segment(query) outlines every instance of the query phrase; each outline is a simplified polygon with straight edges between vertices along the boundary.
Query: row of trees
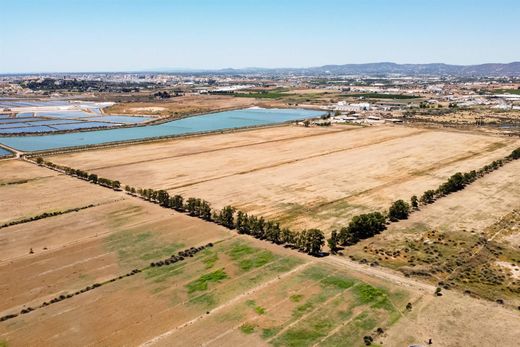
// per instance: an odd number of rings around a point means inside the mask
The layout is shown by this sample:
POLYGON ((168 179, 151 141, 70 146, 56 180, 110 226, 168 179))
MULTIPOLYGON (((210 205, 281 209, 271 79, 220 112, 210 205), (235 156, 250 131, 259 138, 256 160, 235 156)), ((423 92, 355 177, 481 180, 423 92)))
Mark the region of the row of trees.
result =
POLYGON ((219 224, 230 229, 236 229, 239 233, 250 235, 258 239, 270 241, 279 245, 287 245, 298 249, 312 255, 319 255, 325 242, 325 238, 323 232, 318 229, 314 229, 304 230, 300 232, 293 231, 287 228, 281 228, 278 222, 266 220, 262 217, 258 217, 254 215, 250 215, 231 206, 226 206, 219 210, 212 209, 210 203, 202 199, 191 197, 185 200, 181 195, 176 195, 170 196, 168 192, 164 190, 142 189, 136 189, 129 186, 125 186, 125 190, 129 193, 138 195, 142 198, 159 204, 164 207, 174 209, 179 212, 187 213, 191 216, 196 217, 219 224))
POLYGON ((53 169, 62 171, 68 175, 77 177, 86 180, 90 182, 114 189, 115 190, 119 190, 121 186, 120 182, 116 180, 112 180, 105 178, 101 178, 96 174, 89 173, 85 171, 55 164, 49 161, 44 161, 42 157, 37 157, 35 162, 39 165, 44 165, 48 167, 53 169))
MULTIPOLYGON (((250 235, 258 239, 271 241, 276 244, 290 246, 312 255, 319 255, 325 242, 325 237, 322 231, 318 229, 311 229, 298 232, 285 228, 281 228, 279 223, 239 211, 229 205, 219 210, 212 209, 210 203, 202 199, 191 197, 185 200, 181 195, 171 195, 165 190, 139 189, 126 185, 124 188, 127 193, 139 196, 144 199, 158 204, 166 208, 174 209, 179 212, 187 213, 191 216, 200 218, 204 220, 214 222, 230 229, 237 229, 238 233, 250 235)), ((40 165, 60 170, 68 174, 97 184, 116 189, 120 188, 120 182, 98 177, 97 175, 80 170, 58 165, 38 157, 35 161, 40 165)))
MULTIPOLYGON (((496 170, 501 167, 506 163, 515 160, 520 159, 520 148, 516 148, 509 155, 502 159, 496 160, 478 170, 474 170, 464 173, 458 172, 451 176, 450 176, 448 180, 440 185, 436 190, 428 190, 424 192, 419 201, 425 205, 433 203, 436 199, 464 189, 468 185, 487 174, 496 170)), ((412 205, 416 210, 418 207, 417 197, 413 196, 411 200, 412 205)))

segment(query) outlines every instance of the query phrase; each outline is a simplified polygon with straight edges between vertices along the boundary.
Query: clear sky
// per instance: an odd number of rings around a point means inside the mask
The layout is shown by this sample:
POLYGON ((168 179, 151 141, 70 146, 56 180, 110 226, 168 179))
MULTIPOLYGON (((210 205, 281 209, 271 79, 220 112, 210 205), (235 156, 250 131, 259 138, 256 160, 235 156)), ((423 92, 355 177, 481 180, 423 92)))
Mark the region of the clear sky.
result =
POLYGON ((390 61, 400 63, 421 63, 440 62, 458 64, 473 64, 489 62, 508 62, 520 60, 520 0, 232 0, 0 0, 0 73, 21 72, 84 71, 114 71, 171 68, 278 67, 302 67, 336 64, 390 61))

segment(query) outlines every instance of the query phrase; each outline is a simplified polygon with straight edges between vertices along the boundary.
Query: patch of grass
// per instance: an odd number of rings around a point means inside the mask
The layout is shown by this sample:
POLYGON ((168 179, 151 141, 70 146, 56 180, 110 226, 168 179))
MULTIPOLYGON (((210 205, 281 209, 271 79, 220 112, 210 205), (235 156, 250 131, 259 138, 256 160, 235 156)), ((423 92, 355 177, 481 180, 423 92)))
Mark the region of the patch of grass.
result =
POLYGON ((355 94, 343 94, 339 96, 346 97, 362 97, 367 98, 386 99, 413 99, 420 98, 420 96, 403 94, 391 94, 371 93, 359 93, 355 94))
POLYGON ((361 304, 367 304, 377 302, 382 298, 386 297, 386 293, 382 290, 369 285, 364 283, 362 283, 353 287, 353 291, 356 297, 361 304))
POLYGON ((324 269, 320 267, 316 266, 311 266, 303 271, 302 275, 306 278, 315 281, 320 281, 327 277, 327 271, 324 271, 324 269))
POLYGON ((241 260, 238 264, 241 269, 245 271, 248 271, 254 268, 257 268, 263 266, 268 263, 274 260, 274 257, 272 253, 268 251, 263 251, 259 253, 250 258, 241 260))
POLYGON ((253 98, 274 99, 278 99, 280 98, 293 96, 295 94, 283 93, 286 90, 281 88, 280 89, 276 89, 263 91, 252 91, 245 93, 244 92, 238 93, 236 93, 232 94, 236 97, 249 97, 253 98))
POLYGON ((513 94, 520 95, 520 89, 497 89, 492 92, 495 94, 504 94, 508 93, 509 94, 513 94))
POLYGON ((164 282, 167 279, 183 273, 184 270, 181 264, 176 264, 172 266, 155 267, 151 267, 144 270, 144 275, 146 279, 152 279, 156 283, 164 282))
POLYGON ((287 257, 283 257, 285 258, 278 259, 278 261, 267 266, 269 269, 277 273, 284 273, 292 269, 296 266, 302 263, 302 262, 299 258, 287 257))
POLYGON ((347 289, 353 286, 356 282, 352 280, 335 276, 331 276, 326 278, 320 283, 325 286, 331 286, 335 287, 339 289, 347 289))
POLYGON ((214 294, 212 293, 205 293, 205 294, 195 297, 189 300, 189 303, 194 304, 200 305, 207 308, 212 307, 217 304, 217 300, 214 294))
POLYGON ((204 250, 202 262, 205 264, 206 269, 212 268, 215 264, 219 258, 217 253, 212 250, 208 249, 205 249, 207 250, 204 250))
POLYGON ((227 274, 225 273, 224 269, 220 269, 213 272, 205 274, 200 276, 197 280, 193 281, 186 285, 187 290, 188 288, 188 293, 192 293, 198 291, 204 291, 208 289, 208 284, 214 282, 219 282, 223 280, 228 278, 227 274))
POLYGON ((8 345, 7 341, 3 340, 0 340, 0 347, 8 347, 8 345))
POLYGON ((296 303, 300 302, 303 298, 304 296, 300 294, 293 294, 295 295, 291 295, 290 298, 291 301, 296 303))
POLYGON ((120 263, 131 266, 138 266, 143 264, 143 262, 164 258, 165 257, 171 255, 184 246, 182 243, 174 243, 166 244, 156 238, 155 234, 151 232, 142 232, 120 231, 110 235, 107 239, 106 244, 108 249, 117 253, 120 263))
POLYGON ((265 339, 268 339, 276 335, 281 329, 282 328, 277 327, 273 327, 271 328, 265 328, 262 330, 262 334, 261 337, 265 339))
POLYGON ((247 334, 251 334, 255 331, 256 327, 256 326, 249 323, 244 323, 244 324, 240 326, 240 329, 243 333, 247 334))
POLYGON ((255 312, 260 315, 266 314, 264 313, 266 312, 264 308, 260 306, 256 306, 255 308, 255 312))
POLYGON ((288 346, 293 347, 308 346, 312 344, 312 342, 323 336, 321 333, 313 329, 297 328, 293 328, 295 329, 290 329, 272 343, 276 346, 288 346))
POLYGON ((228 251, 228 255, 234 260, 238 260, 244 258, 245 256, 253 254, 257 252, 257 249, 256 249, 245 244, 240 242, 237 242, 232 245, 230 250, 228 251))
POLYGON ((367 331, 371 330, 375 328, 378 322, 377 321, 374 317, 370 317, 368 313, 367 312, 363 312, 354 319, 354 324, 358 327, 365 331, 367 331))
POLYGON ((248 300, 245 302, 246 306, 253 308, 256 306, 256 301, 254 300, 248 300))
POLYGON ((299 317, 303 315, 306 312, 311 310, 314 306, 313 302, 312 302, 309 300, 303 304, 296 307, 293 311, 293 316, 299 317))

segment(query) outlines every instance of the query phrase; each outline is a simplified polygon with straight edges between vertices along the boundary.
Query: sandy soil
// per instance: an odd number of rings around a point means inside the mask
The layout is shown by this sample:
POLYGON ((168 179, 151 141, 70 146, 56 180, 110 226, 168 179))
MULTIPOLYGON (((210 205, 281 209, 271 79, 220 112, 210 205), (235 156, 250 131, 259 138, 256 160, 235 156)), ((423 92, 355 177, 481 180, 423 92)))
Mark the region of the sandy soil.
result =
POLYGON ((166 116, 179 116, 197 113, 208 112, 224 109, 246 107, 258 104, 254 99, 248 98, 238 98, 229 96, 207 95, 187 95, 159 101, 118 103, 103 110, 107 114, 132 114, 146 112, 146 114, 166 116))

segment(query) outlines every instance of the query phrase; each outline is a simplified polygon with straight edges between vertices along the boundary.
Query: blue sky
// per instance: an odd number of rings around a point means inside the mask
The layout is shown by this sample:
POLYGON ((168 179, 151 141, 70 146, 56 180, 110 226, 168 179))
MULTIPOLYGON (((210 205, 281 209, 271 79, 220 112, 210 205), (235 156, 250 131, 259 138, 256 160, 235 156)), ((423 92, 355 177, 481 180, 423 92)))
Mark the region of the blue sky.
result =
POLYGON ((401 63, 418 63, 441 62, 457 64, 473 64, 489 62, 520 61, 520 0, 314 0, 103 0, 0 0, 0 73, 52 71, 115 71, 165 68, 284 67, 302 67, 334 64, 391 61, 401 63))

